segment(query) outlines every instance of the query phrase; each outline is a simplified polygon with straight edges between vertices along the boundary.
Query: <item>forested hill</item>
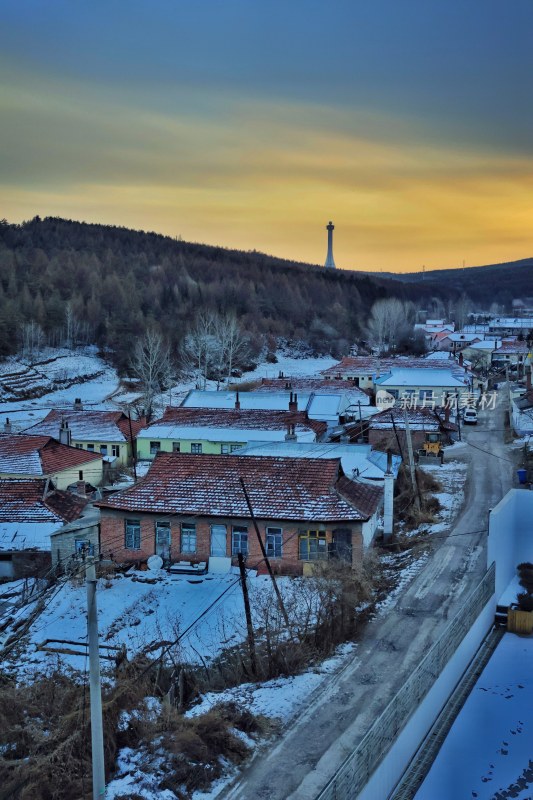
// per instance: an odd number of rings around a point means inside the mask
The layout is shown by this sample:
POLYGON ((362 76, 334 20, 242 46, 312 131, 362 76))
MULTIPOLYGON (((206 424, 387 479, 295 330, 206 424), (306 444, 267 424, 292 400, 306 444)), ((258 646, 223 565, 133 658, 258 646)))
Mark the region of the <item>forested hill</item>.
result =
MULTIPOLYGON (((434 282, 404 283, 394 279, 289 262, 256 252, 243 252, 183 242, 161 235, 115 227, 38 217, 21 225, 0 223, 0 356, 16 351, 23 326, 33 321, 50 343, 59 343, 67 312, 82 325, 86 338, 112 351, 119 366, 127 364, 133 342, 150 324, 159 327, 175 349, 201 311, 233 311, 258 348, 270 336, 306 340, 318 351, 342 354, 363 329, 373 301, 389 294, 427 304, 441 290, 434 282)), ((449 284, 442 299, 455 298, 458 292, 449 284)))

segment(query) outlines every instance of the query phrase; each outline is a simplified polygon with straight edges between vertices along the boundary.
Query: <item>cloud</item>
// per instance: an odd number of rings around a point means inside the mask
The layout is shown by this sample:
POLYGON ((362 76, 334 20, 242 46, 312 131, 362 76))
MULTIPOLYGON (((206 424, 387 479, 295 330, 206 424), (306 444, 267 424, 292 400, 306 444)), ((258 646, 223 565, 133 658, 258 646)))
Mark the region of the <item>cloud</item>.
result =
POLYGON ((335 258, 345 268, 400 269, 441 266, 497 261, 530 255, 533 249, 532 159, 487 148, 461 147, 419 129, 413 120, 363 108, 344 109, 307 103, 273 102, 222 92, 175 90, 164 111, 165 86, 159 90, 156 103, 143 102, 143 93, 96 86, 20 74, 0 93, 0 107, 4 122, 0 134, 5 215, 15 221, 36 215, 55 215, 161 231, 188 239, 244 249, 259 249, 282 256, 315 262, 325 259, 325 224, 331 217, 335 223, 335 258))

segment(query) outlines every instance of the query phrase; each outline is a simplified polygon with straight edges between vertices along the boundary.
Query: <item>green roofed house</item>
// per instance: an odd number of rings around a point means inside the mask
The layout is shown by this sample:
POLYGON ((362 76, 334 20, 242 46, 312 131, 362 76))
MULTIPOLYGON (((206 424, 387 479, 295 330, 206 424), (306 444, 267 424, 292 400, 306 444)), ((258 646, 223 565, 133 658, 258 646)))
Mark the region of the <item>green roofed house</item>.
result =
POLYGON ((139 460, 153 460, 157 452, 177 452, 199 454, 214 454, 227 455, 252 442, 268 442, 281 441, 316 442, 327 432, 327 422, 309 419, 305 411, 278 411, 242 409, 168 407, 162 418, 140 431, 137 437, 137 455, 139 460))

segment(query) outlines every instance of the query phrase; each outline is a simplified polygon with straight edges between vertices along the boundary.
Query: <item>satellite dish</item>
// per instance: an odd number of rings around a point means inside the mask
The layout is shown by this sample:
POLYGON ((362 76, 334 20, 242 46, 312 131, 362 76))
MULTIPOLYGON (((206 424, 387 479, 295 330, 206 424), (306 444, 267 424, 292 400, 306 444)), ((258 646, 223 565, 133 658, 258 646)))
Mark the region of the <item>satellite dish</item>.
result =
POLYGON ((158 555, 151 555, 147 560, 147 565, 150 571, 157 571, 161 569, 163 565, 163 559, 158 555))

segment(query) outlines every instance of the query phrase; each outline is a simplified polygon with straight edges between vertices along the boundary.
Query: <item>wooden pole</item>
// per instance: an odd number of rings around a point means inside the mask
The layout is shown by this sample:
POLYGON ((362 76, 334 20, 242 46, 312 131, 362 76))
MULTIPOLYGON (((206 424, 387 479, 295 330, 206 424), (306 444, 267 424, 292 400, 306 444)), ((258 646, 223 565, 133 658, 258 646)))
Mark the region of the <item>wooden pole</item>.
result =
POLYGON ((416 474, 412 441, 408 418, 407 409, 404 409, 404 415, 405 427, 410 469, 411 480, 414 493, 415 505, 419 512, 421 506, 420 495, 418 485, 416 478, 416 474))
POLYGON ((247 628, 247 636, 250 655, 252 674, 254 678, 257 677, 257 666, 255 640, 248 591, 246 576, 246 572, 243 553, 238 552, 238 563, 240 574, 241 589, 242 589, 247 628))

